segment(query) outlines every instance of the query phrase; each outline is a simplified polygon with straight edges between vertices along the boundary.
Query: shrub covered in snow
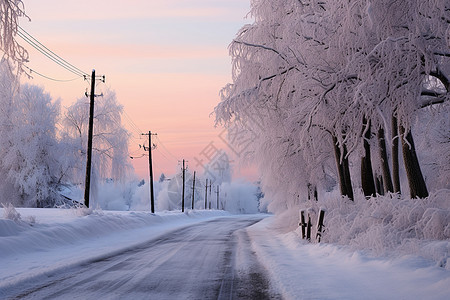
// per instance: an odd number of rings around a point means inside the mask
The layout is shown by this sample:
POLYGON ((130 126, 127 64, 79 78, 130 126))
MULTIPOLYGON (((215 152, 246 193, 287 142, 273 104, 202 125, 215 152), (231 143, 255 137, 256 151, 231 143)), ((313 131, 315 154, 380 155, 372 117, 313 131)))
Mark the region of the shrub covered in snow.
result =
POLYGON ((441 190, 430 194, 426 199, 412 199, 396 194, 374 197, 367 200, 361 198, 354 202, 333 196, 325 196, 317 202, 312 201, 304 203, 300 208, 307 210, 313 220, 312 237, 316 235, 316 226, 317 214, 320 208, 325 209, 325 230, 322 236, 324 242, 348 245, 354 249, 366 249, 377 255, 384 255, 395 251, 399 254, 417 254, 433 260, 450 270, 447 260, 450 249, 450 211, 449 190, 441 190))
POLYGON ((21 220, 21 217, 20 212, 19 214, 11 203, 10 203, 7 205, 6 205, 2 203, 2 205, 4 209, 3 218, 11 220, 17 222, 21 220))

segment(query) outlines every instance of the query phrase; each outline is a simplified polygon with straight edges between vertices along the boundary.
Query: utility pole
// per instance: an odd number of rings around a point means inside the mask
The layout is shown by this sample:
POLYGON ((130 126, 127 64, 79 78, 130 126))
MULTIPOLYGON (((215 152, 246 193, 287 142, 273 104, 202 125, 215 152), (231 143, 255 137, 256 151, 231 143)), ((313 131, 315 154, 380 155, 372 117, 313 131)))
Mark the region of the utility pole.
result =
MULTIPOLYGON (((155 212, 154 205, 154 197, 153 178, 152 158, 152 147, 151 136, 153 135, 157 135, 156 133, 152 134, 150 130, 148 133, 149 134, 140 134, 143 135, 148 135, 149 144, 148 148, 149 156, 149 181, 150 192, 151 208, 151 212, 153 213, 155 212)), ((145 151, 145 146, 144 149, 145 151)))
POLYGON ((209 209, 211 209, 211 199, 212 199, 211 195, 212 191, 211 190, 212 186, 212 182, 210 179, 209 190, 209 209))
MULTIPOLYGON (((84 202, 85 206, 89 208, 90 188, 91 167, 92 161, 92 150, 93 130, 94 108, 95 88, 95 82, 96 78, 95 73, 95 68, 92 71, 91 79, 90 102, 89 118, 88 137, 87 153, 86 170, 85 185, 85 189, 84 202)), ((105 78, 106 77, 102 76, 102 81, 105 82, 105 78)), ((87 92, 86 95, 87 97, 87 92)))
POLYGON ((216 190, 217 196, 217 210, 219 210, 219 185, 217 185, 217 192, 216 190))
POLYGON ((183 159, 182 176, 182 212, 184 212, 185 192, 185 169, 186 171, 185 166, 185 160, 183 159))
POLYGON ((192 195, 192 210, 194 210, 194 204, 195 198, 194 200, 195 194, 195 177, 196 173, 194 170, 193 180, 192 195))
POLYGON ((207 202, 208 204, 207 200, 208 184, 208 179, 206 179, 205 190, 205 211, 207 208, 207 202))

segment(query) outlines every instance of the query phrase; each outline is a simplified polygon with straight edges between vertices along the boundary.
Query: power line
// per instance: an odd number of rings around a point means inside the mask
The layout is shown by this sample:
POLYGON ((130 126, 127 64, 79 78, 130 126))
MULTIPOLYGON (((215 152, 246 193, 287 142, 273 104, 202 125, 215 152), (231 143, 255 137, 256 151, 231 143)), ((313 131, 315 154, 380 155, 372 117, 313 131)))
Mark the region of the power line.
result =
POLYGON ((122 109, 118 116, 114 115, 115 114, 110 114, 111 118, 117 123, 120 124, 124 124, 122 123, 127 122, 130 126, 131 131, 126 130, 131 133, 131 138, 135 140, 141 140, 142 138, 142 132, 135 124, 130 117, 125 111, 124 107, 122 107, 122 109))
MULTIPOLYGON (((78 76, 86 79, 91 78, 89 74, 76 67, 65 60, 51 50, 40 42, 30 34, 18 25, 18 35, 25 41, 42 54, 54 62, 68 71, 78 76)), ((129 124, 132 131, 140 137, 142 133, 142 131, 131 118, 126 112, 125 110, 122 110, 123 120, 129 124)), ((78 78, 67 80, 56 79, 38 72, 26 66, 26 68, 40 76, 50 80, 62 82, 71 81, 78 79, 78 78)), ((170 156, 172 156, 175 160, 179 160, 162 144, 162 142, 158 139, 162 146, 170 156)))
POLYGON ((174 161, 169 158, 157 147, 156 149, 158 152, 159 153, 160 153, 162 157, 166 159, 167 161, 172 163, 174 161))
POLYGON ((129 155, 133 156, 134 155, 135 155, 142 150, 141 149, 140 147, 139 149, 137 149, 133 151, 129 152, 129 155))
POLYGON ((89 74, 81 70, 68 62, 52 51, 27 32, 22 28, 19 25, 17 33, 19 37, 20 37, 38 51, 45 56, 68 71, 80 77, 89 78, 90 76, 89 74))
POLYGON ((34 69, 32 69, 29 67, 25 65, 22 65, 30 71, 30 76, 33 72, 34 73, 40 76, 49 80, 60 82, 68 82, 81 79, 80 78, 80 76, 77 77, 72 79, 66 79, 68 80, 62 79, 56 79, 45 75, 39 72, 34 69))
POLYGON ((169 151, 162 142, 157 135, 156 138, 159 142, 159 143, 168 154, 177 161, 178 161, 178 158, 169 151))
POLYGON ((61 57, 48 48, 40 42, 30 34, 24 30, 24 29, 19 26, 18 25, 19 32, 25 35, 44 49, 48 52, 59 61, 71 69, 88 77, 90 76, 89 74, 85 72, 71 64, 61 57))
MULTIPOLYGON (((34 48, 48 58, 54 62, 67 70, 72 73, 78 76, 86 79, 90 78, 90 75, 66 61, 66 60, 62 58, 40 42, 30 34, 18 25, 18 35, 34 48)), ((123 120, 129 124, 132 131, 140 137, 142 132, 142 131, 135 123, 127 113, 123 109, 123 120)), ((45 75, 30 68, 26 66, 26 68, 40 76, 50 80, 62 82, 71 81, 78 79, 78 78, 67 80, 56 79, 45 75)))
POLYGON ((135 124, 135 123, 131 118, 126 112, 124 108, 123 110, 123 114, 127 120, 128 120, 130 125, 132 125, 130 126, 134 128, 132 129, 137 131, 136 132, 140 134, 144 132, 135 124))
POLYGON ((19 37, 20 37, 38 51, 49 59, 70 72, 78 76, 87 78, 87 75, 84 75, 84 74, 73 70, 69 68, 63 63, 56 59, 50 54, 44 50, 35 43, 22 34, 23 33, 18 32, 19 37))

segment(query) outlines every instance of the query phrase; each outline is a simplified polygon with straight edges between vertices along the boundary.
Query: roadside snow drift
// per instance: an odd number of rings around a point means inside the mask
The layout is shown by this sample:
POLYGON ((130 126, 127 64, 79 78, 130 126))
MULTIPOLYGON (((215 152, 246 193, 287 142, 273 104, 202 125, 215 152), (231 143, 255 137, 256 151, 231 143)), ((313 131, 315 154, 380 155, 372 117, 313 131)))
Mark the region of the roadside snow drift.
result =
MULTIPOLYGON (((67 267, 109 255, 137 245, 175 229, 218 217, 226 216, 230 214, 223 211, 188 211, 184 213, 166 212, 155 214, 144 212, 90 211, 78 209, 32 209, 22 208, 16 210, 20 216, 20 220, 0 219, 0 297, 2 289, 9 285, 45 274, 57 269, 67 267)), ((0 209, 0 216, 4 215, 6 209, 0 209)))

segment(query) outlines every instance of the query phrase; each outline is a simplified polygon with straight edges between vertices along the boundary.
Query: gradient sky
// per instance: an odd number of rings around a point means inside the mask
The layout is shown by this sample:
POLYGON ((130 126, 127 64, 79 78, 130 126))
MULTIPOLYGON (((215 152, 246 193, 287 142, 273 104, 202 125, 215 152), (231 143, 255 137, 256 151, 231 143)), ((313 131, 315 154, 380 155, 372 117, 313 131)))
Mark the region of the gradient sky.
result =
MULTIPOLYGON (((187 159, 192 169, 202 173, 202 168, 194 163, 195 157, 200 158, 202 151, 212 143, 216 147, 232 152, 218 136, 222 134, 223 128, 214 128, 214 117, 210 115, 220 99, 219 90, 231 80, 231 62, 227 47, 238 31, 244 24, 252 22, 246 16, 250 9, 249 0, 131 0, 127 1, 109 0, 74 0, 70 1, 52 0, 24 0, 25 10, 31 21, 21 18, 20 26, 58 55, 88 74, 95 68, 97 75, 106 75, 106 84, 99 84, 96 93, 107 87, 115 91, 119 102, 124 106, 126 114, 124 124, 134 134, 129 147, 132 154, 138 156, 144 152, 137 146, 144 143, 132 122, 143 132, 157 132, 160 145, 154 153, 154 172, 157 179, 161 172, 172 175, 178 167, 178 160, 187 159)), ((82 97, 89 84, 81 79, 65 83, 51 81, 35 75, 31 82, 42 86, 55 98, 61 98, 64 107, 70 106, 77 98, 82 97)), ((29 67, 49 77, 60 79, 71 79, 77 77, 47 59, 18 37, 19 42, 29 50, 30 58, 29 67)), ((148 160, 144 157, 132 161, 136 171, 142 177, 148 176, 148 160)), ((234 164, 235 177, 243 175, 254 179, 254 172, 250 169, 242 169, 234 164)))

